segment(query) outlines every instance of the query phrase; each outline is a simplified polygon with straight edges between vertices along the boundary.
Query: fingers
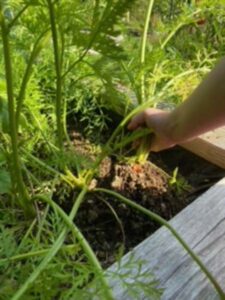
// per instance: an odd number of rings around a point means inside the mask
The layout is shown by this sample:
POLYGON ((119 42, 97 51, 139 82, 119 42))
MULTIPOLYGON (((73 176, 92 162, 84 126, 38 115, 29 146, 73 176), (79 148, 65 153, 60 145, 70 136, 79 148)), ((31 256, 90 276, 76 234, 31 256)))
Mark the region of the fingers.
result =
MULTIPOLYGON (((127 127, 129 131, 130 130, 137 130, 142 127, 148 127, 152 125, 154 124, 148 124, 153 122, 149 121, 149 119, 150 119, 160 112, 162 112, 160 110, 156 109, 146 109, 146 110, 140 113, 133 117, 127 127)), ((159 147, 158 146, 157 138, 156 138, 155 134, 151 134, 150 139, 151 139, 149 152, 150 151, 152 151, 156 152, 160 151, 159 147)), ((140 146, 142 139, 138 139, 132 144, 133 148, 137 148, 140 146)))
POLYGON ((128 127, 126 127, 130 130, 135 130, 143 125, 145 125, 145 119, 144 112, 143 112, 139 114, 138 114, 132 118, 132 119, 128 125, 128 127))
MULTIPOLYGON (((155 134, 153 133, 151 134, 150 134, 148 138, 149 138, 150 145, 149 146, 149 151, 152 152, 159 152, 163 150, 165 150, 171 148, 175 146, 175 144, 167 140, 163 139, 155 134)), ((138 139, 134 141, 132 145, 132 148, 135 149, 139 148, 141 144, 143 141, 143 139, 138 139)))
POLYGON ((128 129, 131 130, 135 130, 139 127, 145 126, 150 128, 155 129, 155 126, 157 122, 157 119, 162 118, 160 117, 168 113, 161 110, 152 108, 149 109, 146 109, 146 110, 140 113, 133 117, 128 125, 128 129))
POLYGON ((151 152, 160 152, 160 151, 168 149, 174 147, 175 145, 174 143, 168 140, 162 138, 156 135, 153 135, 151 142, 150 149, 151 152))
MULTIPOLYGON (((166 111, 161 110, 152 108, 148 109, 147 109, 133 117, 129 124, 128 125, 128 129, 131 130, 136 130, 141 127, 147 127, 152 129, 154 133, 151 135, 150 140, 151 138, 150 147, 149 151, 158 152, 172 147, 176 144, 174 142, 168 134, 166 130, 168 117, 170 113, 166 111)), ((139 142, 140 144, 140 140, 135 143, 135 147, 139 142)))

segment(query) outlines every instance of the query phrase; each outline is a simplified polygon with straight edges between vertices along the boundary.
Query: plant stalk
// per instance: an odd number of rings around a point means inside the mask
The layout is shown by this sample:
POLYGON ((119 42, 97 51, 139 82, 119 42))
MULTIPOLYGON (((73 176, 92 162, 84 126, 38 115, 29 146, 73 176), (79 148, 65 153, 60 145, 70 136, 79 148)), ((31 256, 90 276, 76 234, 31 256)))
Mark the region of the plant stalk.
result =
MULTIPOLYGON (((42 271, 46 268, 48 264, 54 257, 60 249, 63 244, 66 237, 68 230, 66 226, 61 232, 57 239, 54 243, 52 247, 48 252, 45 257, 36 269, 30 275, 24 283, 13 296, 12 300, 16 300, 21 299, 21 298, 30 286, 38 277, 42 271)), ((76 202, 80 203, 84 200, 83 199, 87 192, 87 188, 84 187, 80 193, 74 205, 75 207, 76 202)), ((75 211, 73 206, 73 213, 72 215, 72 210, 69 216, 70 220, 72 221, 77 211, 76 209, 75 211)))
POLYGON ((56 73, 56 110, 57 126, 57 134, 58 146, 61 151, 63 151, 63 132, 64 128, 63 121, 63 108, 62 89, 62 85, 63 81, 62 76, 62 66, 61 64, 59 43, 58 32, 56 22, 55 10, 53 1, 52 0, 48 0, 48 2, 50 21, 51 27, 52 37, 54 52, 55 67, 56 73))
MULTIPOLYGON (((146 54, 147 38, 151 15, 153 10, 154 0, 149 0, 149 2, 146 15, 144 27, 142 39, 141 50, 141 55, 140 60, 142 69, 141 72, 142 72, 141 79, 141 95, 139 99, 138 97, 139 104, 142 104, 146 102, 145 79, 145 72, 143 69, 145 65, 146 58, 146 54)), ((147 138, 143 138, 141 143, 137 151, 136 158, 137 162, 140 163, 145 163, 148 157, 149 153, 150 145, 150 141, 149 137, 145 137, 147 138)))
POLYGON ((2 4, 0 4, 0 19, 2 35, 3 47, 3 51, 5 63, 5 73, 7 89, 8 103, 9 121, 11 144, 12 145, 11 160, 12 162, 10 168, 11 174, 11 178, 13 185, 14 192, 16 197, 15 197, 27 216, 31 215, 34 211, 30 201, 29 196, 24 183, 22 176, 21 166, 20 163, 18 149, 18 144, 17 131, 15 111, 15 106, 13 86, 13 75, 11 61, 10 48, 9 41, 8 32, 2 8, 2 4))
MULTIPOLYGON (((150 107, 149 106, 151 102, 149 101, 148 101, 137 107, 133 110, 121 121, 112 134, 103 148, 102 151, 99 156, 96 160, 94 164, 92 169, 95 170, 97 169, 102 161, 106 156, 111 154, 113 151, 114 150, 118 149, 118 147, 125 146, 126 144, 126 142, 124 142, 116 144, 115 141, 116 138, 119 133, 124 127, 131 118, 148 107, 150 107)), ((146 136, 145 135, 147 131, 143 130, 145 131, 140 132, 140 136, 138 132, 136 135, 136 137, 146 136), (143 136, 142 134, 143 132, 143 136)), ((130 142, 133 140, 129 138, 128 142, 130 142)), ((93 173, 92 171, 91 175, 93 173)), ((149 132, 150 134, 150 129, 149 132)))
POLYGON ((56 211, 57 211, 65 223, 72 232, 77 239, 84 251, 97 274, 98 275, 102 285, 104 292, 104 300, 108 299, 106 300, 113 299, 111 292, 106 279, 103 273, 104 273, 102 268, 96 256, 88 242, 85 238, 81 232, 66 213, 53 201, 49 198, 44 196, 36 196, 35 198, 42 201, 47 203, 48 204, 56 211))
MULTIPOLYGON (((141 66, 143 69, 145 62, 146 56, 146 52, 147 38, 150 21, 150 19, 152 12, 153 8, 154 0, 149 0, 148 9, 147 7, 147 12, 145 20, 144 29, 142 38, 141 51, 141 56, 140 58, 141 66)), ((143 70, 142 69, 141 84, 141 99, 140 97, 141 102, 138 104, 141 104, 146 101, 145 84, 145 75, 143 70)))
MULTIPOLYGON (((165 49, 165 48, 169 42, 181 28, 187 25, 196 22, 194 21, 190 21, 187 23, 188 22, 182 23, 182 22, 177 25, 170 33, 166 38, 162 44, 161 45, 161 49, 165 49)), ((198 9, 196 10, 187 17, 191 17, 195 15, 196 15, 201 12, 201 9, 198 9)))
POLYGON ((16 120, 17 131, 19 127, 20 116, 24 100, 26 91, 26 88, 31 76, 32 72, 32 67, 36 59, 43 48, 49 39, 49 35, 47 30, 47 33, 45 30, 45 32, 41 34, 34 45, 33 49, 31 53, 30 58, 25 71, 22 82, 17 100, 16 120))
POLYGON ((30 4, 26 4, 17 14, 8 26, 8 30, 10 30, 16 23, 21 16, 28 8, 30 4))
MULTIPOLYGON (((7 258, 0 259, 0 263, 3 264, 1 263, 13 262, 22 260, 27 259, 34 257, 38 257, 47 254, 50 249, 49 247, 48 249, 44 249, 33 251, 32 251, 25 253, 15 255, 11 257, 7 258)), ((67 245, 61 248, 61 250, 70 251, 76 249, 76 245, 72 244, 71 245, 67 245)))
MULTIPOLYGON (((54 257, 63 245, 65 239, 68 232, 68 228, 66 226, 62 231, 58 238, 53 245, 51 249, 50 249, 45 257, 38 267, 37 267, 25 282, 19 289, 13 297, 12 300, 17 300, 21 298, 27 290, 31 284, 35 281, 42 271, 46 268, 48 264, 54 257)), ((81 204, 88 190, 87 186, 84 186, 77 198, 71 211, 69 215, 66 219, 69 223, 72 223, 73 219, 74 219, 81 204)), ((109 293, 106 299, 107 300, 112 300, 111 293, 108 288, 108 284, 106 289, 106 286, 105 288, 105 292, 109 293)))

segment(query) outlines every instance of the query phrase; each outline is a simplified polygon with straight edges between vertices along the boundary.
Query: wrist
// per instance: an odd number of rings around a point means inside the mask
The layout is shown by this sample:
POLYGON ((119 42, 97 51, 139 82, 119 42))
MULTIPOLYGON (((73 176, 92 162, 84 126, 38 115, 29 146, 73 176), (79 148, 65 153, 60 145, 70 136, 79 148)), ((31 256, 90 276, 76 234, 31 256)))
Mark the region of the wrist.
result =
POLYGON ((162 122, 163 129, 162 127, 162 132, 167 139, 171 141, 174 145, 179 143, 183 141, 184 137, 184 136, 182 133, 179 123, 179 117, 176 117, 174 113, 175 112, 168 112, 165 116, 164 121, 165 122, 162 122))

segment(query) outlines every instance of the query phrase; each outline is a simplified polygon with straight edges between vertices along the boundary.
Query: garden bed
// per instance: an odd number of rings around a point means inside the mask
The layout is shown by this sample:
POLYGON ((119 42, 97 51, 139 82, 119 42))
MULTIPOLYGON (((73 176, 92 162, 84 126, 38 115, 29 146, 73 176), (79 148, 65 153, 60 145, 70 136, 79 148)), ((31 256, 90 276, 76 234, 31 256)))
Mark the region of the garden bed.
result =
MULTIPOLYGON (((92 182, 93 188, 96 187, 106 188, 115 191, 158 214, 167 220, 172 218, 211 186, 225 175, 225 171, 218 167, 178 147, 162 152, 158 154, 151 154, 151 160, 142 165, 125 163, 120 161, 114 157, 108 157, 104 159, 100 167, 100 171, 96 178, 92 182), (177 178, 170 185, 171 177, 176 167, 179 169, 177 178)), ((159 228, 159 224, 150 220, 138 212, 117 201, 111 196, 99 193, 89 193, 81 207, 76 218, 76 224, 82 231, 97 255, 103 267, 107 267, 113 263, 121 252, 125 253, 131 250, 137 245, 159 228)), ((73 142, 78 153, 94 160, 94 156, 91 145, 81 134, 73 133, 73 142)), ((66 212, 70 211, 72 204, 71 199, 67 198, 62 205, 66 212)))

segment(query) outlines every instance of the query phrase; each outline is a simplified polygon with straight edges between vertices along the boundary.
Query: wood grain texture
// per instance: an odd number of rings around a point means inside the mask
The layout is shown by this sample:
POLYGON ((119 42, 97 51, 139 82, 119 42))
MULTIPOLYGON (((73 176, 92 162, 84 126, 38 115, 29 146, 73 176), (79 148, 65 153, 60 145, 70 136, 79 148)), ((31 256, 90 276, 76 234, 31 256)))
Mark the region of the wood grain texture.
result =
MULTIPOLYGON (((123 266, 129 259, 132 254, 136 260, 143 258, 146 262, 142 269, 142 273, 148 271, 153 273, 160 282, 160 287, 165 289, 162 298, 164 300, 210 300, 219 299, 219 297, 211 284, 196 264, 185 251, 166 228, 162 227, 151 236, 141 243, 130 253, 123 257, 121 264, 123 266)), ((170 221, 173 226, 201 259, 207 267, 217 279, 221 286, 225 290, 225 177, 170 221)), ((110 281, 116 300, 127 300, 131 299, 128 294, 126 289, 122 287, 118 279, 112 278, 110 281)), ((127 277, 128 281, 132 282, 132 272, 137 271, 133 269, 127 277)), ((113 273, 119 266, 115 264, 109 270, 113 273)), ((149 299, 140 294, 138 299, 142 300, 149 299)), ((121 274, 124 272, 123 267, 119 268, 121 274)))
POLYGON ((181 144, 182 147, 190 151, 216 165, 225 169, 225 127, 221 127, 213 131, 211 131, 189 142, 181 144))

